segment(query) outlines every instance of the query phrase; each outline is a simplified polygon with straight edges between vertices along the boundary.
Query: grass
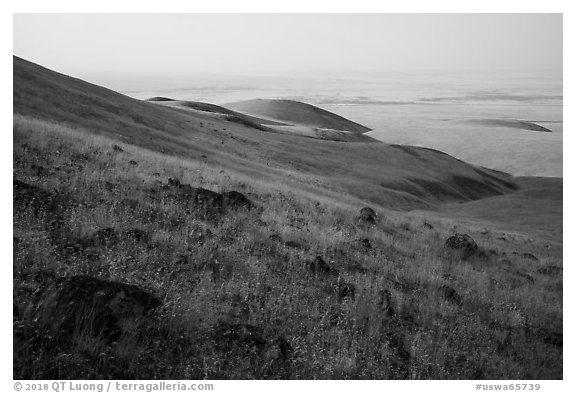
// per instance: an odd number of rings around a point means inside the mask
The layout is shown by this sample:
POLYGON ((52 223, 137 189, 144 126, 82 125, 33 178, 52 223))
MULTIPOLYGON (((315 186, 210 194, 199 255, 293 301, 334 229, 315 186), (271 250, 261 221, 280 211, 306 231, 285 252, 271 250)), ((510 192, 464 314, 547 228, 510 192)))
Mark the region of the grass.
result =
POLYGON ((497 241, 500 234, 452 222, 424 220, 379 208, 376 226, 363 226, 355 220, 364 202, 311 172, 282 171, 274 178, 249 176, 243 169, 204 160, 166 154, 94 134, 91 130, 15 114, 14 121, 14 179, 36 187, 65 206, 55 219, 40 203, 14 200, 14 379, 80 379, 103 378, 134 379, 250 379, 562 379, 562 276, 542 273, 545 266, 562 266, 562 260, 547 250, 543 243, 513 236, 506 242, 497 241), (111 343, 91 333, 88 321, 79 321, 69 341, 43 331, 35 319, 45 300, 41 290, 56 277, 82 274, 137 285, 162 299, 163 304, 147 322, 111 343), (256 207, 208 217, 186 201, 173 197, 162 188, 170 178, 216 191, 241 191, 256 207), (477 240, 482 252, 469 258, 444 250, 444 240, 454 232, 454 224, 477 240), (117 242, 109 244, 95 242, 97 231, 110 227, 118 234, 141 229, 148 237, 147 242, 120 235, 117 242), (320 256, 339 272, 337 277, 320 277, 309 270, 306 263, 320 256), (282 354, 283 344, 258 346, 258 338, 289 345, 290 350, 282 354), (69 251, 68 244, 84 244, 82 252, 69 251), (343 284, 353 284, 354 294, 343 292, 343 284), (241 327, 249 332, 234 335, 241 327))

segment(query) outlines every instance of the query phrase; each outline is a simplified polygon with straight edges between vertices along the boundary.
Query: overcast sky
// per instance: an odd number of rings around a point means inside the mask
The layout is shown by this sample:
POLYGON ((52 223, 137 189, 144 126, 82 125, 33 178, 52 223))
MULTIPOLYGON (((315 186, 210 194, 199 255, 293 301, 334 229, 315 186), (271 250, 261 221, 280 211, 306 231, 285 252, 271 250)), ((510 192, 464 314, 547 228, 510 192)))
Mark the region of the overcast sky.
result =
POLYGON ((210 72, 226 74, 246 74, 330 70, 370 71, 449 70, 525 70, 562 69, 562 16, 558 14, 47 14, 15 14, 14 19, 14 54, 58 71, 80 76, 91 74, 139 75, 184 74, 198 72, 210 72))

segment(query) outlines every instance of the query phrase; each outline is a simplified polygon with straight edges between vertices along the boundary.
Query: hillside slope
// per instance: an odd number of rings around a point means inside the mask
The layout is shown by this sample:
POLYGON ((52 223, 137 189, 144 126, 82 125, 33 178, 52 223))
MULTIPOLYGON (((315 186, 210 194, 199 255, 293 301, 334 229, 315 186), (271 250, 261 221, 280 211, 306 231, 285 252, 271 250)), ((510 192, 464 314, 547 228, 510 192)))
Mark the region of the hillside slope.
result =
POLYGON ((487 227, 496 227, 502 230, 518 232, 528 236, 542 239, 560 245, 560 250, 563 240, 563 178, 520 177, 515 180, 520 186, 519 191, 511 194, 501 195, 464 203, 450 203, 443 205, 438 212, 413 212, 419 215, 434 217, 444 217, 456 221, 487 227))
POLYGON ((211 165, 267 181, 281 181, 317 197, 329 195, 335 199, 354 198, 378 205, 399 209, 427 208, 441 202, 471 200, 511 192, 516 188, 512 178, 506 174, 472 166, 443 153, 429 149, 403 146, 393 146, 380 143, 334 142, 266 132, 241 124, 194 111, 185 111, 133 99, 104 88, 54 72, 14 56, 14 113, 36 118, 59 122, 162 153, 206 162, 211 165))
POLYGON ((563 328, 562 323, 562 254, 538 242, 512 236, 506 241, 498 240, 502 233, 459 227, 477 241, 480 249, 471 255, 445 249, 445 240, 455 233, 454 222, 426 221, 378 208, 372 222, 357 219, 363 202, 351 199, 344 204, 333 198, 317 199, 324 186, 315 187, 315 199, 302 192, 302 182, 287 183, 287 176, 274 183, 205 164, 198 160, 166 155, 104 137, 78 127, 15 115, 13 137, 13 289, 13 379, 496 379, 562 379, 563 328), (236 195, 237 207, 220 206, 222 195, 236 195))
POLYGON ((243 114, 223 107, 218 105, 207 103, 194 101, 176 100, 164 97, 153 97, 145 101, 153 102, 162 105, 171 107, 188 109, 201 112, 217 114, 218 115, 231 116, 244 120, 249 126, 253 126, 256 128, 268 125, 285 125, 287 124, 271 120, 243 114))
MULTIPOLYGON (((152 97, 146 101, 154 102, 159 105, 204 113, 208 113, 213 116, 230 121, 236 122, 264 131, 279 133, 318 139, 345 142, 367 142, 378 143, 380 142, 366 135, 359 133, 317 127, 313 124, 295 124, 282 122, 238 112, 224 107, 213 104, 201 102, 181 100, 176 100, 165 97, 152 97)), ((337 115, 328 112, 330 117, 337 115)), ((312 118, 314 124, 317 118, 312 118)))

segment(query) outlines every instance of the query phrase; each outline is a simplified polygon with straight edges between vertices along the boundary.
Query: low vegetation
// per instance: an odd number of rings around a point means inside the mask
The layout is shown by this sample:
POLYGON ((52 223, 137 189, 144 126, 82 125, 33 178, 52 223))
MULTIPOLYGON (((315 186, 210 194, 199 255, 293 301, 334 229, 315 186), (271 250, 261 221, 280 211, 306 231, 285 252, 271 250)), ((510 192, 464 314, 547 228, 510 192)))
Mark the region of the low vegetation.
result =
POLYGON ((137 379, 226 379, 230 378, 305 379, 557 379, 563 378, 562 261, 537 240, 441 221, 425 221, 363 204, 355 197, 331 199, 329 186, 311 176, 254 179, 231 168, 184 156, 167 155, 96 134, 89 130, 15 114, 14 121, 14 379, 79 379, 102 378, 137 379), (89 312, 55 323, 55 318, 72 314, 87 298, 69 301, 61 289, 88 284, 97 289, 90 296, 114 300, 114 316, 123 312, 120 306, 134 297, 140 306, 137 323, 121 327, 116 319, 89 312), (446 247, 446 239, 457 233, 467 233, 477 246, 463 251, 446 247), (226 204, 222 196, 239 194, 250 203, 226 204), (367 220, 366 206, 374 210, 367 220))

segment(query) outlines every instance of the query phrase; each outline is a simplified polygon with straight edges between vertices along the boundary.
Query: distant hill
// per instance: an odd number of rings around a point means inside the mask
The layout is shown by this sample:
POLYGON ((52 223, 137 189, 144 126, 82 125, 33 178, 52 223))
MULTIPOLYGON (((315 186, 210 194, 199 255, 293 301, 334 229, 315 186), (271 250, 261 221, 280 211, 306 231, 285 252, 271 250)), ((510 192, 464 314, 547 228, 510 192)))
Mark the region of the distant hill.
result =
POLYGON ((267 125, 275 125, 282 126, 287 124, 271 120, 265 119, 240 113, 214 104, 193 101, 177 100, 165 97, 153 97, 146 100, 158 104, 178 108, 187 109, 219 115, 222 115, 224 119, 241 123, 251 127, 265 131, 274 131, 266 126, 267 125))
POLYGON ((281 99, 256 99, 226 104, 225 107, 248 114, 303 125, 310 125, 322 128, 350 132, 360 134, 370 131, 371 129, 342 117, 336 114, 317 107, 312 105, 296 101, 281 99))
POLYGON ((513 128, 531 131, 544 132, 553 132, 547 128, 532 122, 520 120, 510 119, 470 119, 465 121, 468 123, 490 127, 498 127, 513 128))

